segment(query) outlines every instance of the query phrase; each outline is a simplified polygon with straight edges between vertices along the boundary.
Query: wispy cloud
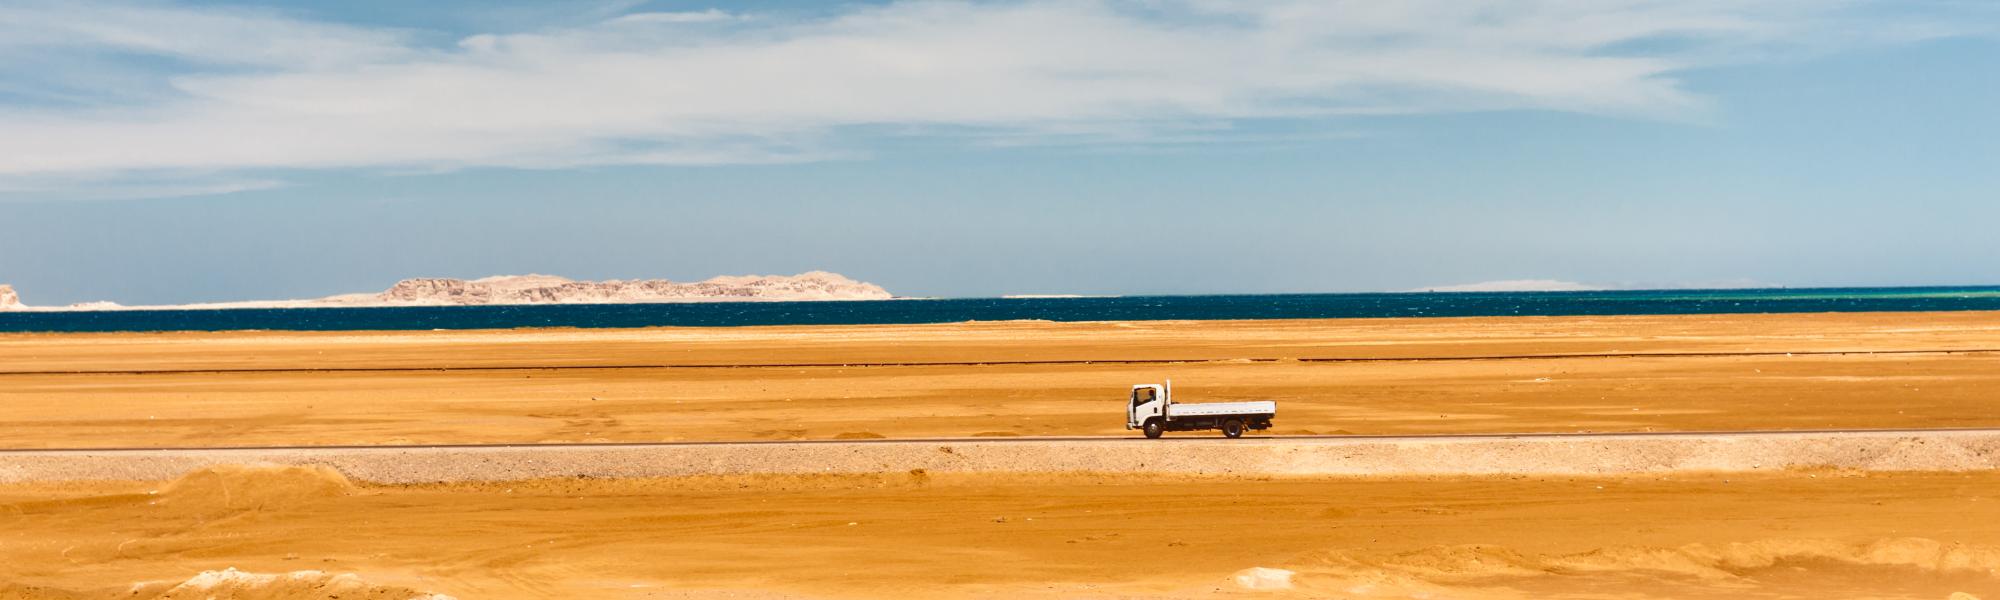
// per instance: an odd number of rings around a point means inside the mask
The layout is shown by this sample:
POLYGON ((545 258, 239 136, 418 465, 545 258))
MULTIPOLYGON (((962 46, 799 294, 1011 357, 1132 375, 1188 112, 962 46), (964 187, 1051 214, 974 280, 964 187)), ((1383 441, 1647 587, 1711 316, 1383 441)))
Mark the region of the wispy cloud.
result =
MULTIPOLYGON (((1396 2, 1105 0, 1068 2, 904 2, 850 8, 830 16, 740 15, 719 10, 624 14, 584 25, 529 32, 464 36, 453 45, 423 44, 409 32, 318 22, 280 13, 146 3, 27 3, 0 8, 0 57, 19 64, 109 54, 171 59, 175 67, 70 79, 36 103, 0 103, 0 177, 114 178, 132 172, 240 173, 274 169, 519 167, 556 168, 596 164, 701 164, 811 160, 862 153, 848 134, 857 128, 896 127, 921 135, 962 136, 970 143, 1077 143, 1100 137, 1111 146, 1187 140, 1192 133, 1227 140, 1230 123, 1262 119, 1525 109, 1671 119, 1699 116, 1706 100, 1679 85, 1676 74, 1740 57, 1822 47, 1830 37, 1845 45, 1962 33, 1942 8, 1876 25, 1894 39, 1873 41, 1852 25, 1869 3, 1832 1, 1608 0, 1602 2, 1422 0, 1396 2), (152 78, 152 93, 132 94, 133 78, 152 78)), ((18 67, 0 72, 10 80, 34 77, 18 67)), ((0 90, 23 86, 0 79, 0 90)))
POLYGON ((710 9, 702 11, 668 12, 645 12, 629 14, 610 19, 609 23, 638 24, 671 23, 703 23, 734 20, 736 16, 718 9, 710 9))
POLYGON ((41 53, 80 52, 119 52, 168 58, 215 66, 254 65, 309 70, 368 62, 386 62, 407 59, 411 52, 404 32, 375 30, 297 20, 266 11, 197 9, 152 3, 55 2, 27 0, 0 7, 0 50, 14 57, 32 57, 41 53))
POLYGON ((68 200, 111 200, 210 196, 285 187, 287 183, 280 180, 201 172, 126 173, 114 178, 106 178, 93 175, 31 175, 0 178, 0 202, 54 198, 68 200))

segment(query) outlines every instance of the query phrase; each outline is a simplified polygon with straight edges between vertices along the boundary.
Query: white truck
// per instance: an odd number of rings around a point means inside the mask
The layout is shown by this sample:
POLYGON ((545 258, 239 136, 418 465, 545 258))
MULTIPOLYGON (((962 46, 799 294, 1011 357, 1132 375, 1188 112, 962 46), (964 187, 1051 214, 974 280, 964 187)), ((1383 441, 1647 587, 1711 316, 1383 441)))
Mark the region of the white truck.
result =
POLYGON ((1227 438, 1239 438, 1246 429, 1262 430, 1270 428, 1275 411, 1275 401, 1258 401, 1186 404, 1173 402, 1171 394, 1171 379, 1164 384, 1146 384, 1134 385, 1129 399, 1127 429, 1141 429, 1147 438, 1160 438, 1165 431, 1183 431, 1220 429, 1227 438))

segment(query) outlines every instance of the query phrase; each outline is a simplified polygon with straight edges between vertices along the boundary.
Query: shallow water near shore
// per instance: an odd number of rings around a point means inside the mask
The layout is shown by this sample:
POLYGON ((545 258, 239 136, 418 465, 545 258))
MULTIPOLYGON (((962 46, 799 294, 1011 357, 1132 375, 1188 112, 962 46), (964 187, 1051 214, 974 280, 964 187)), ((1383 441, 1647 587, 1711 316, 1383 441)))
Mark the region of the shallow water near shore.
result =
POLYGON ((463 329, 500 329, 538 327, 618 328, 661 326, 708 327, 792 325, 908 324, 1014 320, 1079 321, 1233 320, 1345 318, 1870 312, 2000 310, 2000 287, 1950 287, 1687 290, 1635 290, 1575 292, 1494 292, 910 299, 874 301, 742 302, 188 310, 147 310, 0 312, 0 332, 111 332, 277 330, 312 331, 463 329))

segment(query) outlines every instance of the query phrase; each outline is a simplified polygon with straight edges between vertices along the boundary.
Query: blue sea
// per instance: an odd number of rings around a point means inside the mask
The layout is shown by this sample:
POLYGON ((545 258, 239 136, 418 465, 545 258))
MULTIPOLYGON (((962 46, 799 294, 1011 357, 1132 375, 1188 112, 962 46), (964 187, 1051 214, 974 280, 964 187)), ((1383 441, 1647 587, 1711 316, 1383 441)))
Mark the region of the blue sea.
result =
POLYGON ((610 328, 661 326, 721 327, 774 325, 893 324, 1018 320, 1079 321, 1130 320, 1201 320, 1420 317, 1947 311, 2000 310, 2000 287, 1924 287, 1920 288, 1858 288, 1439 293, 1388 293, 937 299, 819 302, 776 302, 198 310, 138 310, 75 312, 0 312, 0 332, 120 332, 258 330, 342 331, 364 330, 493 329, 545 327, 610 328))

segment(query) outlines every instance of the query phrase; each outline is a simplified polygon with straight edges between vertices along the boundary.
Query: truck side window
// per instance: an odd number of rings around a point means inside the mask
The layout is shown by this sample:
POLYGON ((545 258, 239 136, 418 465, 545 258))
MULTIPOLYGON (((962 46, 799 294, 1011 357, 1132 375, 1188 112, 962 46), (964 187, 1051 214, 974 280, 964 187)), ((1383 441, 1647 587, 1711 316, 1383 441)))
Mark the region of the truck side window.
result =
POLYGON ((1142 388, 1134 391, 1132 403, 1135 406, 1152 401, 1155 397, 1155 391, 1151 388, 1142 388))

